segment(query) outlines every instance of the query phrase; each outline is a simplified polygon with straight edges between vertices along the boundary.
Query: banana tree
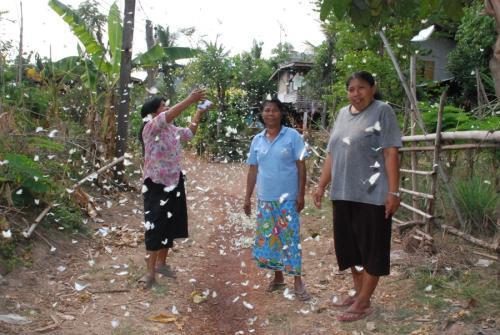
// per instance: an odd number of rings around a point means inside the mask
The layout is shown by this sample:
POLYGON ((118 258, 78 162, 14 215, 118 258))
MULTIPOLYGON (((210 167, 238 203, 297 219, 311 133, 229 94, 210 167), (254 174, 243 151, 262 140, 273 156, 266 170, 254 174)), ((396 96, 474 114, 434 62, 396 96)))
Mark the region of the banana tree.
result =
MULTIPOLYGON (((89 112, 87 118, 88 127, 91 131, 91 138, 95 138, 99 127, 100 128, 99 139, 106 144, 106 153, 113 154, 116 143, 115 114, 115 108, 117 97, 117 86, 120 70, 122 34, 123 30, 120 12, 116 2, 111 5, 108 15, 108 43, 107 47, 94 38, 89 28, 75 11, 58 0, 49 0, 49 5, 69 26, 83 46, 84 50, 79 47, 79 53, 85 65, 86 72, 82 79, 89 92, 90 100, 89 112), (104 110, 101 121, 96 103, 104 97, 104 110)), ((196 50, 180 47, 163 47, 158 43, 145 53, 140 54, 132 60, 132 68, 139 68, 157 67, 166 58, 172 61, 185 58, 191 58, 196 54, 196 50)))

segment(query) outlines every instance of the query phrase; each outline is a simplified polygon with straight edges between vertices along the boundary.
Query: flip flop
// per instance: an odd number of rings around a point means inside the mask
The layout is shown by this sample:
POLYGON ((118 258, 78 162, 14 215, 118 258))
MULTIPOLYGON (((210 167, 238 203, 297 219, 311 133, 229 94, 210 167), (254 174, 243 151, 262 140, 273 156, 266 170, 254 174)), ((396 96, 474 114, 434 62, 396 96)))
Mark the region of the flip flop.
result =
POLYGON ((359 312, 353 311, 346 311, 340 314, 336 317, 338 321, 345 322, 351 322, 363 319, 372 314, 373 310, 371 307, 367 308, 363 311, 359 312))
POLYGON ((162 274, 164 276, 172 278, 177 278, 175 273, 171 268, 169 265, 163 265, 161 266, 157 266, 155 269, 156 273, 162 274))
POLYGON ((299 301, 306 301, 311 299, 311 295, 309 294, 305 288, 301 291, 294 291, 295 295, 299 301))
POLYGON ((332 302, 330 303, 332 307, 341 308, 350 306, 355 302, 356 298, 351 296, 347 296, 339 302, 338 303, 332 302))
POLYGON ((149 275, 145 275, 139 279, 138 282, 138 286, 142 288, 144 290, 148 290, 152 288, 152 287, 156 282, 154 278, 149 275))
POLYGON ((279 282, 271 281, 268 286, 266 290, 266 292, 270 292, 270 293, 281 289, 285 287, 286 285, 286 283, 284 282, 279 282))

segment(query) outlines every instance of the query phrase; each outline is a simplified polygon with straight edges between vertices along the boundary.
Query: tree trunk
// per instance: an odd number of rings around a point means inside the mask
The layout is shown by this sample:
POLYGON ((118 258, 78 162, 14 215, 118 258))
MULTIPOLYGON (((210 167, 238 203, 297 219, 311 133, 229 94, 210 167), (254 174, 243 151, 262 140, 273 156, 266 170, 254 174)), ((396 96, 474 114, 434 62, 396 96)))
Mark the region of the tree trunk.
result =
POLYGON ((18 66, 16 76, 16 81, 19 87, 20 83, 21 84, 23 72, 22 70, 23 68, 23 60, 22 56, 23 52, 23 18, 22 1, 20 1, 20 32, 19 49, 18 62, 18 66))
POLYGON ((496 27, 497 37, 495 42, 493 46, 493 53, 489 63, 490 70, 494 81, 495 88, 495 92, 497 99, 500 99, 500 0, 485 0, 486 13, 494 18, 496 23, 496 27))
MULTIPOLYGON (((129 124, 128 119, 129 115, 130 95, 130 89, 129 87, 131 71, 131 66, 132 46, 134 25, 135 9, 135 0, 125 0, 123 27, 122 46, 120 70, 119 91, 120 96, 118 106, 114 109, 118 111, 117 126, 117 143, 115 153, 116 158, 124 155, 127 149, 128 129, 129 124)), ((118 173, 125 168, 121 162, 116 169, 118 178, 122 179, 123 174, 118 173)))
MULTIPOLYGON (((146 20, 146 37, 147 49, 149 50, 153 48, 154 44, 153 28, 152 23, 150 20, 146 20)), ((147 71, 146 85, 148 89, 152 88, 154 86, 155 78, 157 70, 149 67, 145 70, 147 71)))

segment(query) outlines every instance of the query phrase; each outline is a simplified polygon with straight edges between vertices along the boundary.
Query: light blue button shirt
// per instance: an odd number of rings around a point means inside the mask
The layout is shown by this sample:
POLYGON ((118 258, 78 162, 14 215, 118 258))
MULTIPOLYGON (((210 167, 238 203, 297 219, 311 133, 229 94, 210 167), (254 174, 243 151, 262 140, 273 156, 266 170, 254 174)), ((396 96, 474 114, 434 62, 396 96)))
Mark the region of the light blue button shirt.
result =
POLYGON ((258 165, 257 182, 257 196, 259 200, 267 201, 288 200, 296 200, 299 182, 296 161, 304 159, 310 155, 306 150, 304 141, 300 134, 295 130, 287 127, 282 127, 279 134, 273 141, 269 141, 266 137, 266 130, 262 131, 253 138, 250 149, 247 161, 248 165, 258 165))

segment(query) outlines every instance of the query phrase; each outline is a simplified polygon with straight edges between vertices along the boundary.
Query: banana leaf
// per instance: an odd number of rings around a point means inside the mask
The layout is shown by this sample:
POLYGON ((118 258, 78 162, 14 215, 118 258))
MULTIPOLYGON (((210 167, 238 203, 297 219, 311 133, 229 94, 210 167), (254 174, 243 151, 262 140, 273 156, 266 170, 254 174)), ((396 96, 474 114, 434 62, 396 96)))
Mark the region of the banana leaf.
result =
POLYGON ((102 45, 97 42, 90 31, 90 30, 75 12, 69 7, 57 0, 49 0, 49 5, 70 27, 76 36, 84 46, 86 51, 92 58, 95 63, 98 64, 99 69, 103 71, 110 71, 111 66, 105 59, 105 51, 102 45))
POLYGON ((115 2, 110 8, 108 16, 108 36, 110 48, 111 58, 112 74, 118 75, 120 71, 122 40, 123 29, 121 23, 120 24, 121 19, 119 9, 115 2))

